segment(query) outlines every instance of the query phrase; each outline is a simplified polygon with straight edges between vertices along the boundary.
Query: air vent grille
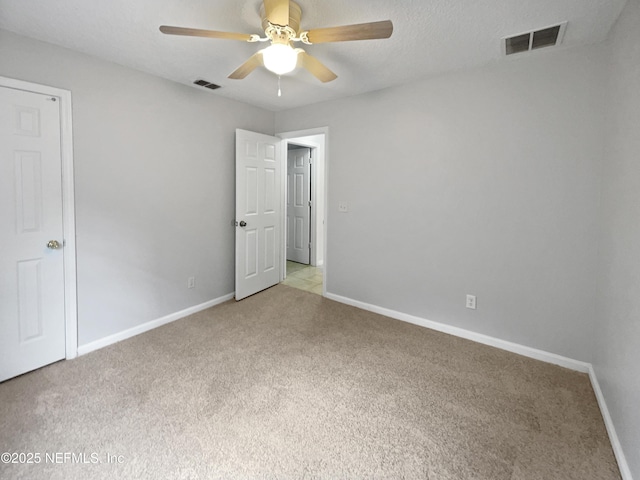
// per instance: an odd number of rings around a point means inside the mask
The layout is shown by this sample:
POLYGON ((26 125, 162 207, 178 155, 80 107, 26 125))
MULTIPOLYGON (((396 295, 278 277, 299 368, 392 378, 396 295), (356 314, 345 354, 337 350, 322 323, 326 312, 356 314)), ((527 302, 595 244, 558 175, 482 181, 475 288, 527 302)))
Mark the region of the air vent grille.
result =
POLYGON ((531 38, 530 40, 531 34, 529 33, 525 34, 507 38, 505 39, 506 49, 506 54, 509 55, 524 52, 529 50, 530 44, 531 38))
POLYGON ((193 82, 194 84, 210 89, 214 90, 220 88, 220 86, 216 84, 212 83, 206 80, 200 79, 193 82))
POLYGON ((554 46, 557 44, 561 25, 556 26, 533 32, 533 38, 531 44, 531 48, 534 49, 541 48, 549 46, 554 46))
POLYGON ((503 39, 504 55, 510 55, 525 52, 541 48, 556 46, 561 43, 567 26, 567 21, 563 23, 549 27, 509 37, 503 39))

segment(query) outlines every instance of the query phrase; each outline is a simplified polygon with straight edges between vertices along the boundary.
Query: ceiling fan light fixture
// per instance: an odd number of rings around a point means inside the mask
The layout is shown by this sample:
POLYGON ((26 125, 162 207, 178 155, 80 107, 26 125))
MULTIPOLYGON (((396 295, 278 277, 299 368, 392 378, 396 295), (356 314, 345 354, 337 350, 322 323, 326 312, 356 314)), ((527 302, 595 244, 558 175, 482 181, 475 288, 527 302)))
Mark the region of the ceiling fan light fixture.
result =
POLYGON ((262 51, 264 66, 273 73, 280 75, 288 73, 292 71, 296 68, 297 64, 298 51, 293 49, 289 44, 274 43, 262 51))
MULTIPOLYGON (((247 34, 163 25, 159 28, 163 34, 236 40, 251 42, 271 42, 270 46, 256 52, 233 72, 227 78, 238 80, 245 78, 257 68, 263 66, 271 72, 279 76, 294 71, 298 66, 306 70, 323 83, 335 80, 337 75, 315 58, 300 48, 293 48, 294 42, 301 42, 307 45, 318 43, 340 42, 362 40, 385 39, 392 35, 394 24, 389 20, 306 30, 300 28, 302 10, 294 0, 262 0, 261 17, 265 36, 254 34, 247 34)), ((539 39, 540 46, 546 42, 550 42, 547 35, 539 39)))

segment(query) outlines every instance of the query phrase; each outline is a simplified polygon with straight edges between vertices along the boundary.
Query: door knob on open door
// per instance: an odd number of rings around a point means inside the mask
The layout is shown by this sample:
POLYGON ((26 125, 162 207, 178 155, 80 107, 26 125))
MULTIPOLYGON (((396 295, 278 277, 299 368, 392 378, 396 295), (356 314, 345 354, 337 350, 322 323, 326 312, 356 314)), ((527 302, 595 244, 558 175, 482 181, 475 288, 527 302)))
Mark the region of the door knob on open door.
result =
POLYGON ((247 224, 244 220, 242 222, 241 220, 239 224, 240 226, 241 227, 245 227, 247 224))
POLYGON ((58 249, 62 246, 61 245, 57 240, 51 240, 47 243, 47 247, 50 249, 58 249))

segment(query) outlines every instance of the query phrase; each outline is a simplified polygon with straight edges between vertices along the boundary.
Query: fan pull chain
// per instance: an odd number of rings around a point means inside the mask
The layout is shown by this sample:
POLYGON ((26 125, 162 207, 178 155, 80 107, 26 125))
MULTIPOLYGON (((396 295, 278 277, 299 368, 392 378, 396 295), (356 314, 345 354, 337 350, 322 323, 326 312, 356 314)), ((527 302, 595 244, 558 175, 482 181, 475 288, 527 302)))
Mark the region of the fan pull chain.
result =
POLYGON ((278 97, 280 97, 282 96, 281 87, 281 77, 279 74, 278 79, 278 97))

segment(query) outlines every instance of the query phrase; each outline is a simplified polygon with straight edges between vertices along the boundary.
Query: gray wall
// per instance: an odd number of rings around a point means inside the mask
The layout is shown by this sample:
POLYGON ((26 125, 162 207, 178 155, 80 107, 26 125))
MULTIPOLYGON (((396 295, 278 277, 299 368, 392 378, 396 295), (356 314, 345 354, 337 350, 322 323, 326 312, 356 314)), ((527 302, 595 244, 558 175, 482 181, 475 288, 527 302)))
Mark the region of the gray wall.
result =
POLYGON ((71 90, 73 98, 74 153, 76 193, 78 298, 80 345, 233 292, 234 286, 234 228, 230 225, 234 217, 235 189, 235 128, 241 128, 273 135, 274 116, 271 112, 218 97, 213 93, 184 86, 81 54, 0 30, 0 75, 71 90), (186 289, 187 277, 196 275, 196 289, 186 289))
POLYGON ((604 157, 601 219, 602 227, 600 247, 601 263, 598 276, 599 284, 598 320, 596 334, 597 343, 594 366, 612 418, 634 477, 640 479, 640 27, 640 1, 630 0, 613 31, 610 54, 611 62, 609 132, 607 148, 604 157))
POLYGON ((589 362, 594 340, 597 215, 603 136, 604 51, 602 46, 536 55, 479 70, 467 71, 413 84, 276 114, 276 132, 328 126, 330 130, 327 229, 327 290, 332 293, 589 362), (465 309, 465 294, 477 294, 478 309, 465 309), (337 213, 338 201, 348 201, 350 213, 337 213))

